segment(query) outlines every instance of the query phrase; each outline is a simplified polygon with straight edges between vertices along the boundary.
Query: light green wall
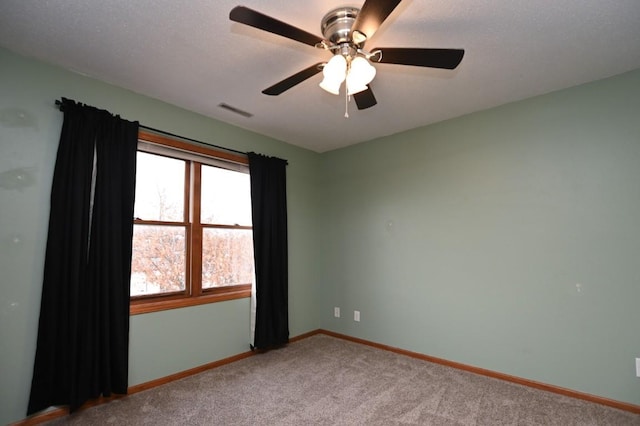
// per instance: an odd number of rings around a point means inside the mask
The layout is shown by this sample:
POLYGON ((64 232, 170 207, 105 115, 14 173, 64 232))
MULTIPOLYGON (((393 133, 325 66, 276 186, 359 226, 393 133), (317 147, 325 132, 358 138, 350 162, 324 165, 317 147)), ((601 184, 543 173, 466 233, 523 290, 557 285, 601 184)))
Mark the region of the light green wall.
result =
MULTIPOLYGON (((290 330, 292 337, 318 328, 316 288, 318 248, 315 239, 318 218, 317 181, 320 156, 314 153, 192 113, 164 103, 7 52, 0 49, 0 383, 0 425, 19 420, 25 417, 34 359, 49 208, 50 188, 63 115, 55 108, 54 101, 63 96, 120 114, 124 118, 181 135, 240 150, 250 150, 287 159, 290 266, 290 330)), ((249 339, 249 299, 244 299, 131 317, 130 384, 134 385, 247 351, 249 339)))
POLYGON ((630 403, 640 405, 640 378, 635 377, 635 359, 640 353, 640 70, 621 76, 557 92, 336 151, 323 155, 323 220, 321 227, 323 261, 321 327, 417 352, 630 403), (333 318, 333 306, 342 307, 342 319, 333 318), (355 309, 361 310, 361 323, 352 321, 355 309))

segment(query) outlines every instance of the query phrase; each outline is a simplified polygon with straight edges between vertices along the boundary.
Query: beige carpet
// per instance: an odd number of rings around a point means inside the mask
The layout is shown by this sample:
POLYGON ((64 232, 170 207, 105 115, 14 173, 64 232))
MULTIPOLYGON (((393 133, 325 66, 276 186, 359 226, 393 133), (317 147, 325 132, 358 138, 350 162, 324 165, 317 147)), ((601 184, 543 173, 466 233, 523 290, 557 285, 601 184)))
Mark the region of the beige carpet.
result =
POLYGON ((51 421, 49 425, 284 425, 607 425, 640 425, 640 416, 619 410, 469 373, 320 334, 292 343, 285 348, 258 355, 65 417, 51 421))

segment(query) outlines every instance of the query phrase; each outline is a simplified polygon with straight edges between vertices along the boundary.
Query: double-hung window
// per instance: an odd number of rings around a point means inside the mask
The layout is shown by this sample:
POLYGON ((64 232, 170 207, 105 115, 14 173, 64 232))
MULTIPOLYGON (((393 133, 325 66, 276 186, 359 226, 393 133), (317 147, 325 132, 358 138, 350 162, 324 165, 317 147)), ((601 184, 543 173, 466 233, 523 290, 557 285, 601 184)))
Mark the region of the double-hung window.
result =
POLYGON ((251 216, 250 183, 246 157, 186 143, 150 133, 140 132, 137 159, 131 287, 131 314, 141 313, 250 296, 253 273, 253 246, 251 216))

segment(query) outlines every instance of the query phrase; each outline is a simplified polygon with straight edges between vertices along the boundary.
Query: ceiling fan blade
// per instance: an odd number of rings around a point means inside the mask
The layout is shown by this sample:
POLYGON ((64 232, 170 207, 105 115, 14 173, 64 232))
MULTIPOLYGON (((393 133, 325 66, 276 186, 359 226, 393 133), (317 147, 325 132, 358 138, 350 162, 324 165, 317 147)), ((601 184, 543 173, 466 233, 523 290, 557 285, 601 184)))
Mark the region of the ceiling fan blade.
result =
POLYGON ((363 43, 368 39, 372 37, 379 27, 401 1, 402 0, 366 0, 359 12, 351 28, 353 40, 357 45, 363 43))
POLYGON ((421 48, 377 48, 372 50, 372 53, 379 49, 382 53, 379 63, 386 63, 448 69, 455 69, 461 61, 464 55, 464 49, 443 49, 421 48))
POLYGON ((322 38, 293 26, 243 6, 237 6, 231 10, 229 17, 231 20, 237 22, 273 33, 315 47, 315 45, 323 41, 322 38))
POLYGON ((317 63, 313 65, 263 90, 262 93, 268 95, 275 96, 280 94, 296 85, 320 72, 322 63, 317 63))
POLYGON ((361 110, 369 108, 377 104, 376 99, 370 87, 371 86, 367 86, 367 90, 360 92, 354 94, 353 97, 356 103, 358 109, 361 110))

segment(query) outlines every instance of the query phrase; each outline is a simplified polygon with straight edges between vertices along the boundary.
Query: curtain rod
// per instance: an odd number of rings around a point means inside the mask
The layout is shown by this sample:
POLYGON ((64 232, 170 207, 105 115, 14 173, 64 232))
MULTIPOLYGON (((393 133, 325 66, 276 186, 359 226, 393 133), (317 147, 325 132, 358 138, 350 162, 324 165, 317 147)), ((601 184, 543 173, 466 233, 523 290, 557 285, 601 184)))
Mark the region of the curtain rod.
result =
MULTIPOLYGON (((247 155, 249 153, 241 151, 209 143, 183 136, 140 124, 139 123, 139 127, 150 131, 185 140, 205 145, 216 148, 235 153, 243 155, 247 155)), ((66 97, 61 100, 55 100, 55 104, 62 112, 63 110, 64 101, 67 101, 66 97)))
POLYGON ((139 127, 148 130, 166 135, 201 144, 231 152, 243 155, 247 155, 247 152, 245 152, 213 144, 194 139, 187 137, 175 134, 140 124, 139 127))

